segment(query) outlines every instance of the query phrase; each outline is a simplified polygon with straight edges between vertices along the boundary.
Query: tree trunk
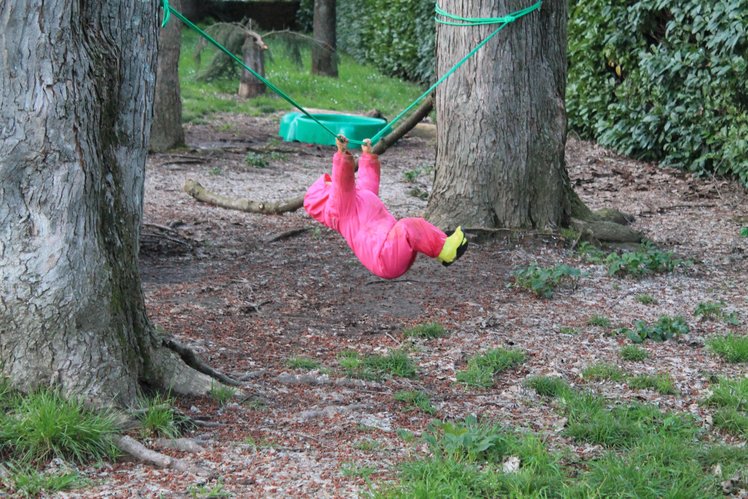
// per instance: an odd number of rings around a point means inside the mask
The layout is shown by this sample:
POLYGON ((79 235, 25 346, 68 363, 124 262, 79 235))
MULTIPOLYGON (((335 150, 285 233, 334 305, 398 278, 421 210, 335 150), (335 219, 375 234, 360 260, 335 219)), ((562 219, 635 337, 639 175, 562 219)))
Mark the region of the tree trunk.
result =
MULTIPOLYGON (((259 74, 265 77, 264 64, 264 51, 268 48, 259 35, 251 31, 245 33, 245 40, 242 47, 243 57, 243 62, 259 74)), ((265 84, 260 81, 248 71, 242 70, 238 92, 239 97, 246 98, 252 98, 264 94, 266 89, 265 84)))
POLYGON ((135 0, 77 2, 70 0, 28 0, 0 10, 0 166, 0 374, 9 378, 14 386, 26 392, 43 385, 58 388, 66 395, 76 394, 98 405, 127 405, 134 402, 139 383, 172 388, 177 392, 204 393, 210 386, 210 378, 192 371, 161 344, 146 316, 137 263, 139 232, 142 218, 146 149, 150 131, 154 87, 159 10, 154 3, 135 0))
MULTIPOLYGON (((436 90, 438 138, 434 188, 427 210, 428 217, 441 227, 468 226, 524 228, 545 228, 566 224, 570 218, 569 184, 564 157, 566 137, 566 119, 564 99, 566 82, 566 36, 567 4, 566 0, 546 0, 541 9, 509 25, 480 50, 436 90)), ((442 74, 498 26, 464 27, 440 25, 437 29, 437 74, 442 74)), ((465 17, 493 17, 510 13, 521 7, 515 0, 443 0, 440 5, 446 11, 465 17)))
MULTIPOLYGON (((184 144, 184 132, 182 126, 182 109, 178 71, 181 41, 181 23, 175 20, 162 29, 159 34, 158 66, 156 78, 156 86, 154 106, 154 115, 150 138, 150 150, 156 152, 162 152, 184 144)), ((181 9, 180 0, 171 0, 169 4, 177 10, 181 9)))
POLYGON ((316 42, 312 49, 312 74, 322 75, 334 77, 338 76, 337 62, 335 53, 336 47, 336 4, 335 0, 314 0, 313 27, 313 35, 316 42))

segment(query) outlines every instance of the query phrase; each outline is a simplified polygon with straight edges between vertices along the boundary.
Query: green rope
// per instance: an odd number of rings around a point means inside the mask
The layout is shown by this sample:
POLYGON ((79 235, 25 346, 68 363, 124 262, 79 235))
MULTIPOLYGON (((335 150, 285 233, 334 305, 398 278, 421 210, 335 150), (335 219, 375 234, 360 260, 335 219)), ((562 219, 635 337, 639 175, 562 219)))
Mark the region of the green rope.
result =
MULTIPOLYGON (((448 13, 437 6, 435 8, 436 15, 435 20, 439 23, 452 26, 479 26, 493 24, 501 24, 498 28, 491 33, 455 64, 450 69, 375 135, 371 139, 372 144, 377 143, 381 138, 392 130, 392 126, 400 120, 410 111, 419 104, 429 95, 448 77, 456 71, 471 57, 509 24, 541 7, 543 0, 539 1, 531 6, 501 17, 487 18, 470 18, 453 15, 448 13)), ((227 55, 278 95, 300 111, 334 137, 339 135, 311 114, 292 98, 271 82, 248 66, 241 59, 180 13, 169 5, 169 0, 162 0, 164 15, 162 23, 162 27, 166 26, 171 12, 186 25, 195 31, 221 51, 227 55)), ((352 144, 363 145, 362 141, 348 139, 352 144)))

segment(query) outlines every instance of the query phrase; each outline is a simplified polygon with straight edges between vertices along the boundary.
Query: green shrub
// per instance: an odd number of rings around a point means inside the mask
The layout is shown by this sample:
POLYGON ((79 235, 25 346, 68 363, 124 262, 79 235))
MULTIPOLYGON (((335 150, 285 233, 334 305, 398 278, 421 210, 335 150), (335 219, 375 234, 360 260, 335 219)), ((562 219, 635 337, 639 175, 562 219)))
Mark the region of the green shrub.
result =
POLYGON ((727 312, 725 302, 721 301, 718 302, 709 301, 705 302, 700 302, 695 308, 693 315, 708 320, 722 320, 727 323, 733 325, 738 325, 740 321, 739 320, 736 312, 727 312))
POLYGON ((552 298, 554 290, 563 283, 575 284, 581 274, 580 270, 562 264, 547 268, 540 267, 536 264, 532 264, 528 266, 518 269, 513 272, 514 281, 513 286, 517 287, 530 291, 540 297, 548 298, 552 298))
POLYGON ((669 316, 661 316, 655 324, 650 325, 643 321, 636 321, 633 330, 625 328, 621 331, 626 334, 629 339, 635 343, 641 343, 648 339, 656 341, 664 341, 683 334, 687 334, 690 330, 684 318, 680 316, 671 317, 669 316))
POLYGON ((672 272, 678 266, 685 264, 683 260, 675 258, 672 252, 665 252, 658 249, 651 242, 644 242, 638 251, 618 253, 614 252, 608 255, 605 260, 609 276, 631 276, 636 278, 640 278, 648 274, 672 272))
POLYGON ((395 400, 404 404, 407 411, 419 410, 427 414, 435 414, 436 410, 433 406, 427 393, 420 391, 397 391, 393 396, 395 400))
POLYGON ((664 0, 577 0, 570 4, 569 37, 569 70, 566 102, 570 124, 582 137, 595 139, 628 155, 646 160, 655 160, 699 173, 712 172, 735 175, 748 186, 748 37, 744 34, 748 21, 748 0, 686 0, 679 2, 664 0))

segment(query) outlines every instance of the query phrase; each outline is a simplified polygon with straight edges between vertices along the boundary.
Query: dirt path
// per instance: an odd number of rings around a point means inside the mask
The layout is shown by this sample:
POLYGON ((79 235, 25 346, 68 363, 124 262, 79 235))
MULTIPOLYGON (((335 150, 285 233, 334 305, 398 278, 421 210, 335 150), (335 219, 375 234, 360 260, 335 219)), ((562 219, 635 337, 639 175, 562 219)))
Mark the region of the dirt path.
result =
MULTIPOLYGON (((212 365, 232 375, 245 377, 249 400, 220 407, 210 399, 183 400, 178 403, 189 414, 222 424, 215 428, 196 429, 190 436, 201 439, 206 451, 182 456, 215 472, 210 479, 125 462, 108 467, 83 471, 99 485, 81 492, 83 496, 119 497, 194 496, 214 490, 242 497, 356 497, 365 487, 365 474, 375 483, 395 477, 397 463, 423 450, 418 440, 409 444, 399 436, 398 429, 422 433, 432 416, 406 410, 392 398, 397 390, 423 390, 429 394, 440 418, 462 418, 469 413, 544 434, 552 446, 568 445, 584 457, 591 449, 575 446, 559 434, 564 422, 521 382, 528 375, 561 375, 574 385, 584 384, 608 396, 650 401, 663 408, 691 412, 708 422, 700 405, 712 374, 745 375, 745 366, 726 364, 703 348, 704 337, 726 331, 721 323, 698 321, 692 314, 699 301, 723 301, 742 319, 737 331, 747 332, 748 240, 737 235, 748 214, 747 194, 732 183, 716 180, 694 181, 687 175, 618 157, 591 144, 570 140, 567 157, 571 176, 581 197, 593 207, 613 206, 636 216, 635 226, 662 247, 694 261, 693 267, 639 281, 608 277, 602 267, 587 264, 554 238, 475 242, 461 262, 447 269, 422 257, 404 278, 385 282, 369 274, 352 255, 339 236, 313 222, 302 212, 276 216, 253 215, 200 205, 180 190, 185 179, 193 178, 217 193, 261 200, 281 199, 299 194, 330 165, 330 149, 276 141, 274 120, 224 115, 210 124, 190 126, 187 131, 189 150, 149 158, 145 211, 147 224, 172 227, 174 235, 192 242, 192 251, 165 240, 147 247, 142 259, 142 272, 149 313, 156 324, 197 350, 212 365), (637 364, 622 362, 617 353, 624 340, 599 327, 586 325, 592 315, 607 316, 615 326, 631 326, 635 320, 653 321, 663 314, 685 316, 692 332, 679 341, 645 345, 651 358, 637 364), (344 350, 381 354, 402 347, 418 365, 418 377, 367 381, 345 378, 337 355, 344 350), (544 265, 567 263, 586 272, 576 289, 562 290, 550 301, 508 288, 512 269, 534 262, 544 265), (519 369, 499 375, 492 390, 467 389, 455 383, 455 374, 475 352, 497 347, 522 348, 529 356, 519 369), (631 390, 621 383, 584 383, 579 375, 584 366, 603 361, 616 363, 633 373, 668 372, 680 394, 666 397, 647 390, 631 390), (403 328, 426 322, 440 322, 450 333, 441 339, 412 341, 403 337, 403 328), (312 372, 287 367, 289 357, 315 358, 323 368, 312 372), (265 242, 276 234, 303 227, 310 230, 275 242, 265 242), (245 159, 253 151, 268 162, 264 168, 250 166, 245 159), (647 306, 636 301, 637 294, 650 294, 657 302, 647 306), (561 328, 575 328, 579 334, 560 334, 561 328)), ((429 169, 434 159, 434 143, 412 137, 383 155, 383 198, 397 216, 419 216, 427 203, 416 194, 430 189, 429 169)))

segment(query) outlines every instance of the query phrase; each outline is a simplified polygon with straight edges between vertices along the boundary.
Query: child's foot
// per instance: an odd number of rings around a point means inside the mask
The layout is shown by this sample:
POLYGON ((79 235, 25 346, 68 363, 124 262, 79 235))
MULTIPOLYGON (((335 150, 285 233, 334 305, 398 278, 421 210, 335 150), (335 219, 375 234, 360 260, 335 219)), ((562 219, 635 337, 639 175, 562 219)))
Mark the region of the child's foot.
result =
POLYGON ((444 266, 449 266, 462 256, 466 250, 468 245, 468 241, 459 226, 453 232, 449 234, 440 253, 437 258, 444 266))

